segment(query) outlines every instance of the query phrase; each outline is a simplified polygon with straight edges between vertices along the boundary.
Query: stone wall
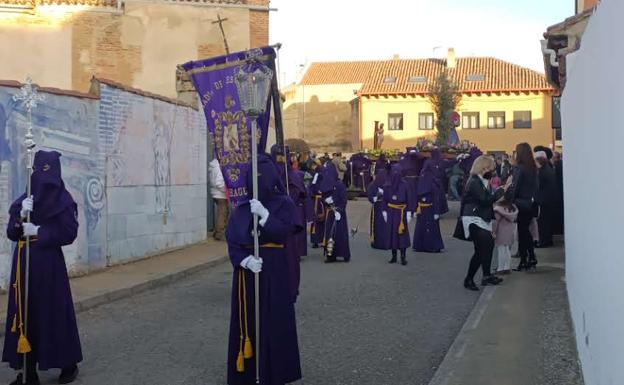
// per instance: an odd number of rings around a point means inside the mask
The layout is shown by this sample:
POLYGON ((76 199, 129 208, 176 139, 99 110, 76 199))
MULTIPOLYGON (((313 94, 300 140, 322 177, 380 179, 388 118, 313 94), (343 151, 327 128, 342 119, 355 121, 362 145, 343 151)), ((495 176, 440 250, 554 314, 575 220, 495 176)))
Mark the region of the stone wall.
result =
MULTIPOLYGON (((35 138, 39 149, 56 150, 62 153, 63 179, 78 205, 80 229, 77 242, 64 249, 70 275, 80 275, 112 265, 146 257, 170 249, 206 240, 207 220, 213 213, 207 205, 206 168, 207 164, 206 125, 202 112, 180 102, 126 87, 112 82, 94 80, 94 93, 84 94, 53 89, 41 89, 45 99, 35 111, 33 117, 35 138)), ((0 229, 6 228, 8 207, 24 190, 26 183, 26 170, 22 143, 27 124, 26 112, 11 99, 19 90, 19 82, 1 82, 0 87, 0 229)), ((13 246, 1 230, 0 235, 0 289, 6 289, 13 246)))

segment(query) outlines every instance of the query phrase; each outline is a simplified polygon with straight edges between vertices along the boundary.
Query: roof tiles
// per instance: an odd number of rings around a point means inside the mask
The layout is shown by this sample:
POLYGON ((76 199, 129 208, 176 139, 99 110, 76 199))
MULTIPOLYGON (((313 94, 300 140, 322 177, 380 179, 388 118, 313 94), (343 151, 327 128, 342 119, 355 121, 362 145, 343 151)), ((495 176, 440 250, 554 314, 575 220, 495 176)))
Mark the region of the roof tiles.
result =
MULTIPOLYGON (((361 95, 408 94, 428 94, 429 87, 446 68, 446 59, 394 59, 385 61, 368 61, 312 63, 302 80, 300 84, 307 85, 336 84, 348 84, 353 83, 362 84, 361 95), (426 82, 409 82, 409 77, 427 77, 426 82), (383 82, 388 77, 396 77, 396 81, 392 83, 383 82)), ((458 58, 456 67, 448 69, 449 76, 459 85, 460 91, 468 93, 473 92, 543 91, 549 91, 553 89, 548 83, 544 75, 530 69, 494 58, 486 57, 458 58), (469 81, 468 77, 478 79, 483 75, 484 81, 469 81)))

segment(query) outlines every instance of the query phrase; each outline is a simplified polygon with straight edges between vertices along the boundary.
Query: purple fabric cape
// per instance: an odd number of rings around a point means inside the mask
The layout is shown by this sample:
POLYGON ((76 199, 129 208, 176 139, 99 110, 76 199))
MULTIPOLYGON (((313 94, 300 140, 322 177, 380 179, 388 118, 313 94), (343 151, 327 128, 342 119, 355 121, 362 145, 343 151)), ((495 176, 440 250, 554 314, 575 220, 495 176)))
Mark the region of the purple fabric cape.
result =
MULTIPOLYGON (((70 194, 66 191, 61 176, 60 153, 39 151, 35 157, 33 179, 34 210, 31 217, 33 223, 40 226, 39 233, 36 241, 31 242, 30 263, 28 338, 40 370, 67 367, 82 361, 82 353, 70 287, 62 247, 73 243, 78 234, 77 207, 70 194)), ((8 362, 13 369, 22 368, 22 355, 17 354, 17 341, 20 334, 11 331, 13 320, 18 314, 18 307, 15 300, 15 288, 18 247, 13 254, 10 289, 8 297, 7 318, 3 354, 3 362, 8 362)), ((21 206, 25 194, 11 205, 7 234, 9 239, 16 242, 23 238, 22 228, 19 223, 21 206)), ((20 260, 21 272, 21 291, 25 292, 25 259, 23 250, 20 260)))

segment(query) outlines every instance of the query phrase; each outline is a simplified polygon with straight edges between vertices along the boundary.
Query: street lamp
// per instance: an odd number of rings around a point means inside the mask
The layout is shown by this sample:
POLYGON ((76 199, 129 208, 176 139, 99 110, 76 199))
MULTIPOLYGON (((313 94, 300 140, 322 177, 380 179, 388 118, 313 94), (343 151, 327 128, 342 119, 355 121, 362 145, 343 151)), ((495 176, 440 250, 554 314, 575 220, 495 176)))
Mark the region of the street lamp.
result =
MULTIPOLYGON (((258 145, 257 118, 265 112, 273 77, 273 71, 263 64, 258 61, 253 60, 240 67, 236 70, 235 80, 242 111, 251 121, 251 147, 253 198, 258 200, 258 145)), ((259 273, 255 273, 255 305, 256 347, 255 351, 256 363, 256 384, 260 383, 259 369, 260 363, 260 324, 259 273)), ((259 249, 258 216, 254 214, 253 219, 254 253, 254 258, 259 258, 259 249)))

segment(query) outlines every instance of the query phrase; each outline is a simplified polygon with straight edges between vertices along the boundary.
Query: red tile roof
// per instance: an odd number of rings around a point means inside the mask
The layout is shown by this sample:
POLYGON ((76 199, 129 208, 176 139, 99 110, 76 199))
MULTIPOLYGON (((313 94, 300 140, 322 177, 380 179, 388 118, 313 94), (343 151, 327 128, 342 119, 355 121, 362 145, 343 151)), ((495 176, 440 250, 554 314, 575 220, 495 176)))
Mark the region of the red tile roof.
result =
MULTIPOLYGON (((99 96, 89 93, 84 93, 76 91, 71 90, 67 90, 51 87, 40 87, 35 84, 38 88, 39 92, 57 95, 91 99, 99 99, 99 96)), ((17 81, 11 80, 0 80, 0 87, 21 88, 24 84, 17 81)))
MULTIPOLYGON (((360 91, 362 95, 409 94, 426 94, 431 84, 446 67, 446 59, 394 59, 383 61, 371 61, 312 63, 301 82, 302 85, 342 84, 358 83, 363 85, 360 91), (409 77, 426 77, 423 82, 408 82, 409 77), (387 77, 396 77, 395 82, 390 83, 383 82, 387 77)), ((498 59, 486 57, 458 58, 456 68, 447 69, 450 76, 459 86, 460 91, 467 93, 476 92, 542 91, 553 91, 552 87, 543 75, 535 71, 498 59), (468 81, 468 76, 483 76, 483 81, 468 81)))
POLYGON ((115 88, 134 94, 158 100, 168 103, 180 106, 187 107, 198 110, 198 107, 182 101, 153 93, 129 86, 123 84, 112 80, 98 77, 93 77, 91 83, 92 81, 91 93, 94 94, 99 95, 98 83, 104 84, 111 87, 115 88))

